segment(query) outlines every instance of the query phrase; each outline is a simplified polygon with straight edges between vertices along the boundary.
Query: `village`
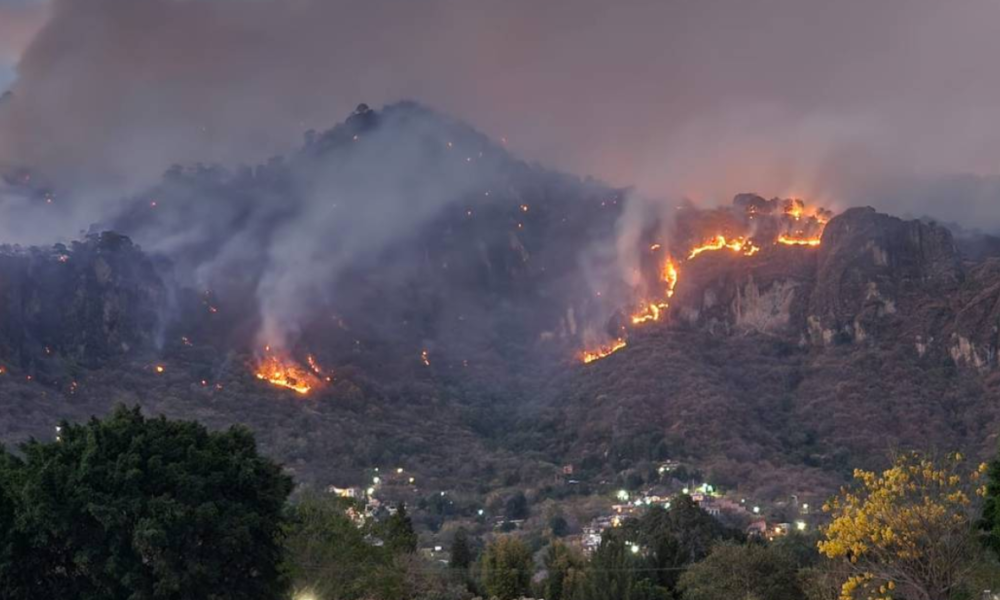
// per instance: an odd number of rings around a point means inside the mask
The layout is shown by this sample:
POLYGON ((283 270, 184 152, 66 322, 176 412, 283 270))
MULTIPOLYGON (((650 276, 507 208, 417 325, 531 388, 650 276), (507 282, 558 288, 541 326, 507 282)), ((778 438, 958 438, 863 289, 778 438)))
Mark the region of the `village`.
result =
MULTIPOLYGON (((608 531, 622 526, 628 519, 639 518, 653 506, 669 510, 678 497, 687 496, 701 509, 728 527, 741 531, 750 539, 755 538, 771 541, 794 533, 805 533, 815 528, 822 513, 796 496, 768 503, 747 498, 690 477, 697 470, 676 460, 664 460, 657 467, 660 481, 634 490, 616 489, 606 480, 597 481, 597 492, 582 498, 572 496, 556 509, 559 515, 572 513, 571 519, 564 516, 545 519, 528 502, 524 493, 514 493, 502 507, 487 499, 477 504, 464 493, 445 490, 424 493, 416 486, 416 478, 400 467, 389 470, 373 467, 367 487, 327 487, 327 493, 348 500, 346 512, 358 527, 395 515, 401 504, 420 523, 426 523, 422 513, 437 512, 446 515, 437 525, 420 532, 423 545, 418 550, 425 558, 448 564, 450 543, 456 529, 461 528, 485 540, 504 534, 530 536, 544 531, 589 556, 597 550, 608 531), (524 501, 524 507, 510 507, 524 501)), ((582 486, 589 482, 574 478, 575 469, 571 464, 561 467, 561 483, 570 488, 582 486)), ((552 501, 545 501, 545 512, 554 514, 552 501)), ((378 545, 381 540, 373 539, 371 543, 378 545)))

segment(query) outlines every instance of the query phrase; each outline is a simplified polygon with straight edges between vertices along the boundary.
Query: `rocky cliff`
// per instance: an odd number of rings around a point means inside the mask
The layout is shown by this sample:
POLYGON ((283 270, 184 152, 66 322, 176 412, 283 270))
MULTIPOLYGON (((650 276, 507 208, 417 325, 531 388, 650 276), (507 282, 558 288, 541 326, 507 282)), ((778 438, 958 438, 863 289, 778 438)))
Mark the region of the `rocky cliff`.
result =
POLYGON ((43 380, 64 376, 71 366, 97 368, 114 358, 146 352, 155 347, 166 305, 166 291, 151 261, 128 238, 112 233, 104 233, 67 246, 62 244, 47 248, 0 248, 0 363, 15 366, 24 372, 43 380))

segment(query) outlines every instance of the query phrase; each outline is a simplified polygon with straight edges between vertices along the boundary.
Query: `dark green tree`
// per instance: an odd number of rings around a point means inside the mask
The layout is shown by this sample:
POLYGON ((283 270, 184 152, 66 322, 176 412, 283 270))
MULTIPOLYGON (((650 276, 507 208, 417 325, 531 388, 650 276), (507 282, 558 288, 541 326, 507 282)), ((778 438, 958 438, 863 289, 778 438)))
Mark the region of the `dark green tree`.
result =
POLYGON ((473 552, 466 529, 460 526, 455 533, 451 548, 450 566, 456 569, 467 570, 474 560, 473 552))
POLYGON ((579 553, 563 543, 556 541, 550 545, 544 556, 544 564, 547 574, 544 584, 544 597, 548 600, 572 600, 579 597, 583 587, 585 570, 585 559, 579 553))
POLYGON ((510 520, 519 520, 526 519, 529 514, 528 502, 524 493, 520 491, 509 497, 505 502, 504 509, 505 517, 510 520))
POLYGON ((407 513, 405 505, 401 503, 393 514, 382 524, 381 533, 386 548, 393 554, 408 554, 416 552, 418 543, 418 537, 414 530, 412 522, 407 513))
POLYGON ((487 595, 502 600, 514 600, 528 595, 533 571, 532 555, 530 549, 518 538, 511 536, 501 536, 488 546, 482 557, 482 585, 487 595))
POLYGON ((351 519, 350 514, 359 515, 359 507, 352 501, 326 495, 306 494, 289 509, 290 516, 286 544, 286 568, 297 590, 307 590, 317 597, 350 600, 365 598, 405 598, 405 575, 388 549, 370 543, 371 526, 351 519))
POLYGON ((680 587, 686 600, 716 600, 722 598, 737 600, 753 599, 780 600, 798 600, 804 597, 797 579, 797 566, 788 554, 770 547, 754 544, 740 544, 726 542, 717 545, 706 559, 692 566, 680 579, 680 587))
POLYGON ((643 555, 643 549, 627 538, 623 529, 605 531, 600 545, 591 558, 584 596, 586 600, 653 600, 667 597, 668 591, 664 588, 657 586, 649 577, 650 573, 645 567, 646 559, 643 555))
POLYGON ((557 514, 550 517, 548 524, 553 536, 556 537, 565 537, 569 531, 569 525, 565 518, 561 515, 557 514))
POLYGON ((138 409, 120 408, 104 420, 94 419, 82 426, 63 423, 59 441, 48 443, 33 441, 22 446, 22 460, 5 454, 0 461, 0 520, 13 513, 14 523, 0 530, 0 546, 7 559, 0 562, 0 596, 6 599, 67 598, 86 600, 274 599, 287 590, 281 574, 283 509, 293 484, 277 465, 259 455, 251 432, 241 428, 215 433, 196 423, 144 418, 138 409))
POLYGON ((1000 557, 1000 456, 990 462, 987 469, 986 489, 979 526, 983 533, 982 543, 1000 557))

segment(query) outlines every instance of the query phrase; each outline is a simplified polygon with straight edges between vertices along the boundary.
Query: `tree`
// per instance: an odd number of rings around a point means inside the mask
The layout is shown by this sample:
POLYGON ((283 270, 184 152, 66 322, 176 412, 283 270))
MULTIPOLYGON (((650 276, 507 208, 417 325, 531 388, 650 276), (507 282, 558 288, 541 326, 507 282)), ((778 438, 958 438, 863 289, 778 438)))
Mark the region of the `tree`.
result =
POLYGON ((501 536, 488 546, 482 558, 482 585, 487 594, 500 600, 514 600, 528 594, 533 573, 533 565, 531 551, 522 541, 513 536, 501 536))
POLYGON ((411 520, 408 515, 404 504, 400 504, 395 512, 387 519, 382 527, 383 540, 386 548, 393 554, 407 554, 417 552, 418 538, 413 528, 411 520))
POLYGON ((286 545, 286 568, 297 590, 307 590, 317 597, 350 600, 362 598, 404 598, 404 571, 395 564, 393 554, 384 546, 380 547, 370 543, 371 525, 353 520, 350 515, 359 515, 358 507, 353 501, 326 495, 306 494, 289 508, 289 521, 286 545))
POLYGON ((756 544, 747 545, 725 542, 717 545, 706 559, 694 565, 681 576, 679 586, 686 600, 716 600, 721 599, 744 600, 755 598, 770 600, 799 600, 804 596, 797 582, 797 567, 788 555, 776 549, 756 544))
POLYGON ((16 560, 0 562, 0 596, 7 599, 50 598, 157 600, 189 598, 246 599, 279 597, 287 588, 279 570, 282 554, 283 509, 293 484, 277 465, 258 454, 252 433, 240 427, 213 433, 196 423, 143 418, 139 409, 119 408, 105 420, 94 419, 84 425, 61 424, 60 440, 50 443, 32 441, 22 446, 23 460, 4 455, 0 474, 7 499, 0 502, 16 515, 13 525, 0 530, 0 548, 17 548, 16 560))
POLYGON ((569 525, 565 518, 561 515, 557 514, 551 517, 548 521, 548 525, 554 537, 562 537, 566 536, 569 530, 569 525))
POLYGON ((853 489, 846 489, 823 507, 834 519, 824 530, 825 539, 819 543, 819 550, 829 558, 842 559, 850 565, 852 574, 842 584, 842 598, 900 596, 916 600, 946 600, 963 587, 975 563, 973 527, 976 497, 986 490, 977 486, 986 465, 969 473, 962 472, 962 456, 955 454, 938 463, 915 452, 898 456, 892 466, 881 474, 856 469, 854 476, 857 482, 853 489))
POLYGON ((527 518, 529 514, 528 502, 523 492, 519 491, 506 500, 504 508, 505 517, 510 520, 522 520, 527 518))
POLYGON ((647 577, 659 587, 672 590, 676 587, 680 575, 687 565, 703 560, 718 541, 742 539, 740 532, 726 527, 702 509, 686 494, 673 499, 670 510, 654 505, 641 518, 627 520, 623 526, 626 536, 641 548, 647 577))
POLYGON ((608 531, 604 534, 600 545, 593 555, 589 569, 584 596, 586 600, 650 600, 666 597, 667 590, 656 585, 649 577, 651 573, 645 568, 646 560, 641 547, 626 538, 626 534, 620 529, 608 531))
POLYGON ((544 597, 548 600, 572 600, 579 597, 584 580, 585 572, 585 560, 578 552, 561 542, 556 541, 550 545, 544 556, 544 564, 547 574, 544 584, 544 597))
POLYGON ((469 540, 467 530, 463 527, 459 527, 455 533, 451 549, 450 566, 456 569, 467 570, 474 559, 472 549, 469 540))
POLYGON ((987 481, 985 491, 985 497, 981 519, 978 526, 983 532, 982 540, 985 546, 1000 557, 1000 456, 989 463, 987 470, 987 481))

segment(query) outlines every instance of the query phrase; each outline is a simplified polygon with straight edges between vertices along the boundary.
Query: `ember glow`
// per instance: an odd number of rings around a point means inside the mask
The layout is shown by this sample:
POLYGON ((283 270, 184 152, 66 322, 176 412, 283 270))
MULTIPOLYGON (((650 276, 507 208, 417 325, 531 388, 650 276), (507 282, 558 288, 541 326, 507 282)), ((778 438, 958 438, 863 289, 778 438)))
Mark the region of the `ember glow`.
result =
POLYGON ((715 237, 692 249, 689 253, 688 260, 693 259, 704 252, 721 250, 725 249, 734 252, 750 256, 758 252, 761 249, 745 238, 741 237, 729 240, 723 235, 716 235, 715 237))
MULTIPOLYGON (((694 240, 704 240, 686 250, 685 269, 693 269, 693 260, 704 253, 726 250, 740 257, 755 256, 766 248, 781 245, 788 246, 817 247, 821 245, 823 229, 834 213, 824 209, 810 207, 802 200, 797 198, 768 200, 753 194, 742 194, 734 200, 733 206, 708 210, 693 209, 687 214, 684 229, 691 231, 694 240), (722 233, 718 230, 740 234, 722 233)), ((668 256, 661 266, 657 279, 665 285, 663 296, 644 299, 637 303, 638 309, 629 316, 633 327, 664 320, 679 281, 680 271, 678 262, 668 256)), ((603 346, 582 352, 581 358, 586 364, 602 358, 627 345, 624 338, 618 338, 603 346)), ((649 252, 657 252, 663 247, 659 242, 648 245, 649 252)))
POLYGON ((582 352, 581 359, 584 363, 590 363, 606 357, 615 352, 627 346, 627 342, 623 339, 619 338, 609 343, 592 350, 582 352))
POLYGON ((664 293, 666 300, 651 302, 644 302, 640 307, 639 311, 631 315, 631 321, 634 326, 653 321, 659 321, 661 317, 669 307, 668 300, 673 296, 679 277, 679 273, 676 265, 672 258, 668 257, 661 269, 660 275, 660 279, 666 286, 664 293))
POLYGON ((314 360, 310 360, 310 368, 302 367, 289 357, 280 356, 267 347, 267 355, 257 363, 255 370, 255 374, 258 379, 268 382, 276 386, 287 388, 303 395, 307 394, 321 385, 321 381, 314 371, 319 368, 314 360))
POLYGON ((809 238, 800 238, 787 235, 780 235, 776 242, 783 245, 802 246, 809 246, 813 247, 821 245, 821 238, 817 237, 809 238))

